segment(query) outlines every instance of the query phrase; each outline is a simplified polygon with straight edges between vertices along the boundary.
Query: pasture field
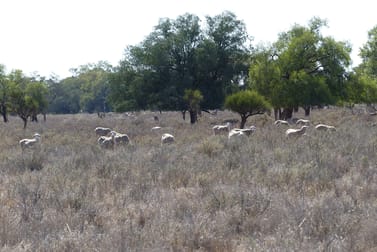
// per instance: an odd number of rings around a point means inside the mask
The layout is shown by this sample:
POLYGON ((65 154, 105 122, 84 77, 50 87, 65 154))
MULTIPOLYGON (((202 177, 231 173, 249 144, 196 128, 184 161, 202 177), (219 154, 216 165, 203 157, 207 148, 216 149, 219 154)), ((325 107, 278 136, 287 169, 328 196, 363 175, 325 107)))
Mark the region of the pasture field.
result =
MULTIPOLYGON (((47 115, 47 122, 29 123, 25 131, 20 118, 10 117, 10 123, 0 123, 0 251, 377 251, 377 118, 362 113, 354 114, 343 108, 313 110, 310 119, 312 124, 307 131, 307 135, 297 139, 285 139, 286 126, 276 127, 272 118, 264 115, 248 118, 247 126, 254 125, 258 128, 250 138, 229 141, 226 136, 214 136, 211 129, 214 124, 223 124, 226 119, 239 119, 238 115, 222 110, 215 116, 204 113, 198 124, 190 125, 189 120, 183 121, 179 112, 141 112, 132 117, 121 114, 111 114, 102 119, 93 114, 61 115, 47 115), (96 126, 110 127, 119 132, 128 134, 131 140, 130 146, 107 150, 99 148, 94 130, 96 126), (41 133, 41 147, 22 152, 18 140, 31 137, 35 132, 41 133), (313 124, 324 123, 336 126, 336 132, 316 132, 313 124), (160 140, 162 133, 172 133, 175 137, 175 144, 161 146, 160 140), (158 125, 163 128, 159 133, 152 132, 151 128, 158 125), (161 119, 158 123, 152 118, 155 114, 161 119)), ((294 116, 303 118, 300 112, 294 116)))

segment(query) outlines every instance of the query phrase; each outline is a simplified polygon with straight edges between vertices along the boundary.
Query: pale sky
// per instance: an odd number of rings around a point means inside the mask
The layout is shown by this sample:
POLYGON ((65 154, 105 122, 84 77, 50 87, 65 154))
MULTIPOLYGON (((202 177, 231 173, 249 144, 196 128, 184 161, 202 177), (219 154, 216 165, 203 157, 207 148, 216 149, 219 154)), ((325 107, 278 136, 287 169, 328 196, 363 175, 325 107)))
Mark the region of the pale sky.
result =
POLYGON ((376 0, 317 0, 313 1, 297 0, 146 0, 128 1, 124 0, 0 0, 0 20, 1 28, 0 51, 0 64, 5 65, 8 72, 14 69, 20 69, 27 75, 37 73, 48 78, 53 73, 62 78, 71 76, 69 69, 100 61, 106 61, 115 66, 123 59, 124 51, 128 45, 135 45, 144 40, 146 36, 150 34, 158 23, 160 18, 168 18, 175 19, 179 16, 188 13, 199 16, 204 23, 206 15, 213 16, 220 14, 224 11, 231 11, 241 20, 245 22, 249 35, 254 38, 253 45, 263 42, 271 43, 275 42, 279 33, 289 30, 295 23, 306 26, 311 18, 315 16, 323 19, 327 19, 329 28, 322 29, 322 35, 331 36, 338 41, 349 41, 353 47, 352 58, 355 66, 361 62, 358 56, 360 47, 367 42, 367 34, 377 23, 376 8, 377 4, 376 0))

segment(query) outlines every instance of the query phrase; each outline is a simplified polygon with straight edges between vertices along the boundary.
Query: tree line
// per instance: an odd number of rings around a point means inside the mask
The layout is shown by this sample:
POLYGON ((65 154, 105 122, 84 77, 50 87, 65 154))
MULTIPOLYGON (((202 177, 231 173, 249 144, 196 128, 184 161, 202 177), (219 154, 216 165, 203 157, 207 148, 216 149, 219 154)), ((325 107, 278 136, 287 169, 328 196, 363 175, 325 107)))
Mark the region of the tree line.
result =
POLYGON ((313 106, 320 107, 327 105, 346 105, 351 106, 357 103, 375 104, 377 96, 377 26, 369 31, 367 43, 360 49, 362 64, 351 69, 351 47, 348 42, 336 40, 330 36, 322 36, 321 29, 327 26, 326 20, 314 17, 305 25, 294 24, 289 31, 281 32, 274 43, 253 45, 244 23, 231 12, 227 11, 213 17, 207 16, 203 26, 198 16, 191 14, 185 14, 175 19, 162 18, 146 38, 136 45, 126 47, 124 57, 116 67, 104 62, 85 65, 71 70, 72 76, 61 80, 56 77, 25 76, 21 70, 14 70, 7 74, 4 66, 0 66, 0 112, 5 123, 9 113, 17 114, 23 121, 26 128, 28 119, 37 120, 37 114, 56 113, 64 113, 151 110, 157 111, 172 110, 189 112, 191 123, 195 123, 200 110, 227 108, 239 113, 243 126, 249 116, 273 110, 276 119, 290 119, 294 111, 301 107, 308 116, 313 106))

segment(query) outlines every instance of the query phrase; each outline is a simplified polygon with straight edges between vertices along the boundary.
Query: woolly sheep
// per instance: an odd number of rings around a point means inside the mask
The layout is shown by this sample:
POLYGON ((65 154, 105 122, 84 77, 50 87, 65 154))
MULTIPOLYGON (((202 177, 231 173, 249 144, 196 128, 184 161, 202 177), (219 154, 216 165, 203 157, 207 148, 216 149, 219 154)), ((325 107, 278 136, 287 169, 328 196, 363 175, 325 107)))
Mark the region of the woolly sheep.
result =
POLYGON ((277 126, 283 125, 287 125, 288 126, 289 125, 288 121, 282 120, 277 120, 273 123, 277 126))
POLYGON ((39 133, 36 133, 34 134, 32 139, 23 139, 19 141, 19 143, 21 147, 22 151, 23 150, 26 148, 27 148, 37 145, 40 141, 41 136, 40 135, 39 133))
POLYGON ((319 124, 315 126, 315 128, 316 130, 327 131, 327 130, 336 131, 336 128, 334 126, 323 124, 319 124))
POLYGON ((228 133, 230 131, 231 123, 229 122, 228 121, 226 125, 215 125, 213 128, 214 135, 220 135, 218 134, 228 133))
POLYGON ((246 136, 247 136, 244 132, 236 129, 233 129, 229 132, 228 137, 230 139, 237 137, 246 136))
POLYGON ((286 137, 298 137, 304 135, 308 126, 304 125, 299 129, 287 129, 285 135, 286 133, 286 137))
POLYGON ((173 135, 166 133, 164 133, 161 138, 161 142, 162 146, 164 144, 173 143, 175 140, 173 135))
POLYGON ((296 121, 296 124, 299 125, 304 125, 308 126, 310 123, 310 121, 308 120, 302 119, 300 119, 296 121))
POLYGON ((96 135, 101 136, 105 136, 109 134, 112 130, 109 128, 100 127, 96 127, 95 129, 96 135))
POLYGON ((243 129, 235 128, 230 131, 228 135, 228 138, 230 138, 234 136, 242 136, 240 135, 250 136, 256 129, 256 127, 254 126, 250 126, 249 128, 243 129))
POLYGON ((152 132, 160 130, 162 128, 159 126, 155 126, 154 128, 153 126, 151 130, 152 132))
POLYGON ((99 145, 103 148, 109 149, 114 147, 115 143, 115 137, 116 133, 112 131, 110 133, 110 137, 102 136, 98 139, 98 141, 99 145))
POLYGON ((114 131, 111 131, 111 135, 114 135, 114 140, 116 144, 128 144, 130 141, 129 136, 126 134, 119 133, 114 131))

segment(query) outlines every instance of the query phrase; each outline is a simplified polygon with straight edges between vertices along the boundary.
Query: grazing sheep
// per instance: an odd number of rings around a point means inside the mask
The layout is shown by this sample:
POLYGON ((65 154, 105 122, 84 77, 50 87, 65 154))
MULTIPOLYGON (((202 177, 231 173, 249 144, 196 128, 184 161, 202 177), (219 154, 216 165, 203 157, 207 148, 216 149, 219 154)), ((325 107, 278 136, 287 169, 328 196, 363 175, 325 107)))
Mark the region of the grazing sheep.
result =
POLYGON ((336 131, 336 128, 333 126, 323 124, 319 124, 315 126, 316 131, 317 130, 326 131, 330 130, 332 131, 336 131))
POLYGON ((96 127, 95 129, 96 135, 101 136, 105 136, 109 134, 112 130, 109 128, 100 127, 96 127))
POLYGON ((161 138, 161 145, 171 143, 173 143, 175 140, 173 135, 166 133, 164 133, 161 138))
POLYGON ((228 121, 226 125, 215 125, 213 128, 214 135, 218 135, 220 134, 227 133, 229 132, 231 127, 231 123, 229 122, 228 121))
POLYGON ((310 123, 310 121, 308 120, 302 119, 300 119, 296 121, 296 124, 299 125, 304 125, 308 126, 310 123))
POLYGON ((114 135, 114 140, 116 144, 128 144, 130 141, 129 136, 126 134, 119 133, 114 131, 111 131, 111 135, 115 134, 114 135))
POLYGON ((304 135, 308 126, 304 125, 299 129, 287 129, 285 135, 286 133, 286 137, 298 137, 304 135))
POLYGON ((277 120, 273 123, 277 126, 283 125, 287 125, 288 126, 289 125, 288 121, 282 120, 277 120))
POLYGON ((249 128, 243 129, 235 128, 230 131, 228 135, 228 138, 230 138, 234 136, 242 136, 240 135, 250 136, 256 129, 256 127, 254 126, 250 126, 249 128))
POLYGON ((152 132, 160 130, 162 128, 159 126, 155 126, 154 128, 153 126, 151 130, 152 132))
POLYGON ((240 137, 247 136, 244 132, 237 129, 233 129, 229 132, 228 137, 228 139, 232 139, 236 137, 240 137))
POLYGON ((40 142, 40 138, 41 138, 40 134, 36 133, 34 134, 32 139, 23 139, 19 141, 19 143, 21 147, 22 151, 23 150, 26 148, 28 148, 36 145, 40 142))
POLYGON ((109 133, 111 133, 110 137, 102 136, 98 139, 98 144, 99 142, 100 147, 107 149, 113 149, 116 142, 115 141, 115 137, 116 133, 112 131, 109 133))

